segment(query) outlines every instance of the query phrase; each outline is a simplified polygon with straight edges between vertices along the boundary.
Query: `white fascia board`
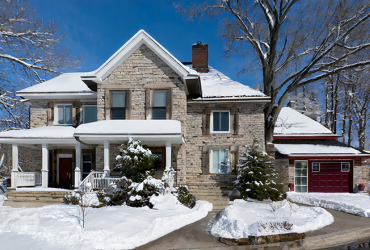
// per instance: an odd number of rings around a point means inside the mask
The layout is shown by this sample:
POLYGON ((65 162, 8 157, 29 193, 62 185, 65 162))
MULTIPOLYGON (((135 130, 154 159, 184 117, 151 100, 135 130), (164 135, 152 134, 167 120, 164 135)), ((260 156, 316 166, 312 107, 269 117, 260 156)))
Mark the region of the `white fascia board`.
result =
POLYGON ((0 143, 11 144, 23 144, 27 145, 32 144, 41 144, 60 145, 74 145, 77 143, 76 139, 72 138, 67 139, 55 138, 32 138, 26 137, 28 138, 0 138, 0 143))
POLYGON ((269 97, 221 97, 217 98, 208 98, 196 99, 187 101, 187 103, 216 103, 214 102, 221 103, 235 103, 254 102, 266 103, 270 102, 271 98, 269 97))
POLYGON ((370 154, 283 154, 292 157, 365 157, 369 158, 370 156, 370 154))
POLYGON ((69 93, 66 92, 62 93, 16 93, 16 96, 19 96, 29 100, 38 99, 85 99, 89 98, 92 99, 96 99, 97 97, 97 93, 95 92, 81 93, 71 92, 69 93))
POLYGON ((97 76, 101 79, 104 79, 111 74, 111 72, 115 69, 143 44, 147 45, 149 48, 167 64, 180 76, 184 79, 189 73, 181 63, 162 46, 147 33, 143 30, 141 30, 137 33, 128 41, 114 54, 98 69, 95 71, 97 76))
POLYGON ((75 134, 75 137, 79 140, 87 144, 100 144, 104 141, 107 141, 113 144, 120 144, 124 142, 129 140, 130 137, 136 140, 141 140, 143 143, 148 142, 153 142, 158 144, 162 144, 169 143, 176 145, 180 145, 184 143, 183 139, 181 134, 167 135, 155 135, 133 134, 117 134, 107 135, 101 134, 81 135, 75 134))

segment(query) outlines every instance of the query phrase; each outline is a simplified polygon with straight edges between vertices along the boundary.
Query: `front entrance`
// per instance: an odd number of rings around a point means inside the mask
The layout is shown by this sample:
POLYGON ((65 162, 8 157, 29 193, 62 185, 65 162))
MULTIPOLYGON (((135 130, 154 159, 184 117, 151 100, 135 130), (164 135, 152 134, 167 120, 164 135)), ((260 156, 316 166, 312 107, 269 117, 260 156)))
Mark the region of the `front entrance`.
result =
POLYGON ((60 187, 69 188, 72 184, 72 157, 68 157, 68 154, 66 158, 62 156, 59 157, 59 185, 60 187))
POLYGON ((350 178, 351 162, 310 162, 310 192, 323 192, 327 193, 332 192, 350 192, 350 178))

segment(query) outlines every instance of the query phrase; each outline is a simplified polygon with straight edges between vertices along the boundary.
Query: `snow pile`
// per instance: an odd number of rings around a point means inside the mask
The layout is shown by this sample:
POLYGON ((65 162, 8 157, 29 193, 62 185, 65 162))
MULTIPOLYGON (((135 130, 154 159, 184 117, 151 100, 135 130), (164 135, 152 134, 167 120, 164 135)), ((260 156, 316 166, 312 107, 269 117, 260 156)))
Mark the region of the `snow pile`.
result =
POLYGON ((248 86, 242 84, 238 82, 232 80, 228 77, 222 73, 214 69, 213 67, 209 66, 209 73, 198 73, 201 79, 202 93, 202 97, 210 98, 215 97, 252 97, 250 96, 266 97, 266 95, 259 91, 255 90, 248 86))
POLYGON ((269 204, 263 203, 254 203, 241 200, 235 200, 232 205, 228 206, 221 213, 219 219, 212 225, 211 234, 217 237, 232 238, 246 238, 249 236, 260 236, 265 235, 289 233, 293 232, 300 233, 319 229, 334 222, 333 216, 322 208, 313 207, 301 207, 294 204, 290 203, 285 200, 273 203, 275 209, 275 213, 269 204))
POLYGON ((309 205, 322 207, 339 211, 360 216, 366 217, 370 217, 370 196, 366 193, 300 193, 288 192, 288 200, 298 203, 309 205))
POLYGON ((4 200, 7 200, 7 196, 4 194, 0 194, 0 207, 3 206, 4 200))
POLYGON ((57 205, 34 208, 20 208, 16 209, 8 207, 0 207, 0 241, 2 249, 29 249, 31 245, 33 249, 131 249, 147 243, 165 235, 186 225, 190 224, 207 216, 208 212, 212 210, 212 204, 204 201, 198 201, 196 206, 192 209, 186 208, 185 206, 166 201, 165 197, 158 197, 157 209, 150 209, 146 207, 135 208, 126 206, 113 206, 96 209, 90 208, 85 220, 85 227, 83 230, 79 217, 79 207, 72 205, 57 205))
POLYGON ((308 117, 289 107, 283 107, 277 119, 274 131, 274 134, 332 134, 331 130, 328 129, 318 122, 308 117))

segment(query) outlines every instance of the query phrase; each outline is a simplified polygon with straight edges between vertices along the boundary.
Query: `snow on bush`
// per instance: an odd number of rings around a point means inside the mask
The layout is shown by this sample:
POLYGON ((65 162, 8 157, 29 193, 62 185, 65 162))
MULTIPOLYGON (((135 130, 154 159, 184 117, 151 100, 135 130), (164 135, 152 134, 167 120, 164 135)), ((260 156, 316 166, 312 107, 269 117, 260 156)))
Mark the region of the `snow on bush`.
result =
POLYGON ((312 207, 301 207, 290 203, 286 200, 275 202, 271 205, 264 203, 259 203, 249 202, 242 200, 235 200, 232 205, 228 206, 221 213, 211 228, 211 234, 218 237, 231 238, 246 238, 250 236, 257 236, 297 232, 300 233, 319 229, 334 222, 333 216, 322 208, 312 207))
POLYGON ((321 207, 335 210, 347 213, 365 217, 370 217, 370 196, 365 193, 328 193, 300 193, 288 192, 288 200, 292 201, 292 202, 321 207))

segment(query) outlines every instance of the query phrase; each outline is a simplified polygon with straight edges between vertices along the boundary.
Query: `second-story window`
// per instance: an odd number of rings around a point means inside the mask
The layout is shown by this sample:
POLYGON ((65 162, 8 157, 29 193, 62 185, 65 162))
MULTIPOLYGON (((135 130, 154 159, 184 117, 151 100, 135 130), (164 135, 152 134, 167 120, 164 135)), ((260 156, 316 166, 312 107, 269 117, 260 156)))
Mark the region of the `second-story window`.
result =
POLYGON ((230 112, 228 111, 212 111, 211 116, 211 133, 229 133, 230 131, 230 112))
POLYGON ((72 123, 72 105, 70 104, 58 104, 57 107, 57 120, 59 125, 71 125, 72 123))
POLYGON ((114 120, 121 120, 126 119, 126 95, 127 95, 126 91, 112 91, 111 113, 111 119, 114 120))
POLYGON ((97 105, 84 105, 83 108, 83 123, 97 122, 97 105))
POLYGON ((152 119, 166 119, 166 115, 167 97, 167 90, 156 90, 154 91, 153 102, 152 119))

